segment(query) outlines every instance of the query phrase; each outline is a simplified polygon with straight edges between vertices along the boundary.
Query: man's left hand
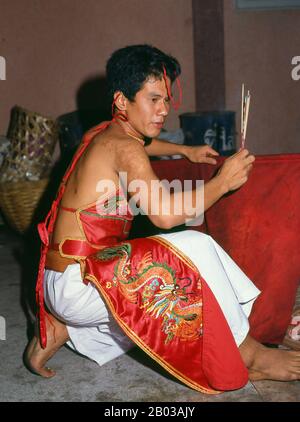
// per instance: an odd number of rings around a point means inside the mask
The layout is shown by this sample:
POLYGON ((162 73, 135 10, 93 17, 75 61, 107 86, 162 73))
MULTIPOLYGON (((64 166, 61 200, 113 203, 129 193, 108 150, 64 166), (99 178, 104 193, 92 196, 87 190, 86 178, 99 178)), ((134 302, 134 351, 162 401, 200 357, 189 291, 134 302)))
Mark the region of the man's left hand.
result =
POLYGON ((199 163, 216 164, 217 162, 215 158, 213 157, 219 156, 219 153, 214 150, 214 149, 207 145, 202 145, 204 146, 186 146, 185 156, 192 162, 199 163))

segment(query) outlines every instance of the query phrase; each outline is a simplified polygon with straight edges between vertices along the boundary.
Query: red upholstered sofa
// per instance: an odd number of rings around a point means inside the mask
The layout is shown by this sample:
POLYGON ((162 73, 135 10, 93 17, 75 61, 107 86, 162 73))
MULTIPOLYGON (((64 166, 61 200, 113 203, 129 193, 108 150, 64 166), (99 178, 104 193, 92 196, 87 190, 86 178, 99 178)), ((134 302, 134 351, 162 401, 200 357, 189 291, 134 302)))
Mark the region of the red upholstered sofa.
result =
MULTIPOLYGON (((257 156, 253 170, 247 183, 237 191, 224 197, 207 211, 204 224, 199 227, 191 228, 208 233, 222 246, 262 292, 255 303, 250 317, 251 333, 258 341, 265 343, 281 343, 289 323, 297 289, 300 282, 300 154, 285 154, 279 155, 257 156)), ((159 177, 169 180, 178 179, 182 180, 187 179, 192 180, 201 179, 208 180, 213 174, 218 166, 190 163, 187 159, 179 160, 165 160, 152 162, 154 170, 159 177)), ((223 161, 221 157, 219 164, 223 161)))

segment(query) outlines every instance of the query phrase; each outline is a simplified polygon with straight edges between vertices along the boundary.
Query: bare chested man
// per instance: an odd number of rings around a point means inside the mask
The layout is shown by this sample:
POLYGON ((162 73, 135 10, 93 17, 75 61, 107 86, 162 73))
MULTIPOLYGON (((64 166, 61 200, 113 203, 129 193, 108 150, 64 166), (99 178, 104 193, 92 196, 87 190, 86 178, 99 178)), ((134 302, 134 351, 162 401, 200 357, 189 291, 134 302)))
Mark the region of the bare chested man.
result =
MULTIPOLYGON (((88 232, 86 218, 93 216, 93 208, 87 206, 99 202, 98 181, 108 180, 118 187, 120 172, 126 173, 129 183, 136 180, 144 182, 146 189, 140 189, 137 204, 142 208, 148 203, 148 217, 158 227, 166 229, 182 224, 191 218, 190 209, 183 208, 180 215, 174 212, 173 204, 181 198, 175 192, 158 199, 158 212, 151 214, 151 182, 159 181, 150 164, 149 156, 181 154, 194 162, 215 164, 216 152, 209 146, 192 147, 172 144, 154 139, 159 135, 168 114, 171 100, 170 86, 181 70, 177 60, 150 46, 128 46, 114 53, 107 65, 107 76, 114 105, 115 117, 112 122, 94 133, 68 179, 58 212, 50 245, 62 244, 65 238, 76 239, 81 241, 90 247, 117 246, 120 239, 105 237, 110 230, 116 230, 115 225, 101 228, 103 234, 95 236, 99 223, 88 232), (164 213, 164 201, 169 201, 171 205, 168 215, 164 213)), ((107 302, 92 283, 84 284, 78 263, 85 261, 85 255, 65 253, 62 247, 52 251, 53 256, 60 254, 52 267, 46 263, 44 290, 47 309, 46 327, 47 345, 42 349, 38 331, 27 347, 25 355, 27 366, 34 372, 46 378, 54 376, 56 372, 46 366, 47 362, 66 341, 76 350, 101 364, 123 353, 133 345, 134 336, 130 336, 120 316, 114 308, 107 309, 107 302), (109 352, 101 347, 105 341, 99 337, 100 327, 105 327, 101 335, 107 334, 113 338, 109 352), (110 311, 126 333, 126 337, 115 323, 110 311), (99 350, 92 349, 91 342, 99 344, 99 350), (105 311, 104 320, 97 315, 105 311)), ((209 236, 191 230, 173 235, 164 235, 164 251, 171 255, 174 248, 188 255, 186 244, 191 242, 199 255, 204 255, 206 259, 201 262, 191 253, 190 258, 202 274, 216 298, 230 328, 244 365, 248 368, 249 380, 268 379, 286 381, 300 379, 300 352, 289 350, 278 350, 266 348, 248 335, 247 319, 253 302, 259 293, 255 287, 227 256, 220 264, 210 250, 218 251, 220 257, 226 254, 209 236), (239 282, 234 287, 244 298, 244 305, 228 294, 224 283, 224 295, 217 293, 221 283, 228 279, 234 268, 239 282), (247 295, 240 290, 246 285, 247 295), (216 273, 209 273, 214 266, 216 273), (227 296, 226 302, 221 296, 227 296)), ((246 183, 255 158, 245 149, 225 160, 217 175, 205 184, 204 189, 198 188, 190 193, 195 217, 210 207, 225 194, 237 189, 246 183), (200 208, 196 204, 199 197, 204 198, 200 208)), ((137 333, 138 345, 143 345, 145 340, 137 333)), ((168 316, 163 309, 161 315, 168 316)))

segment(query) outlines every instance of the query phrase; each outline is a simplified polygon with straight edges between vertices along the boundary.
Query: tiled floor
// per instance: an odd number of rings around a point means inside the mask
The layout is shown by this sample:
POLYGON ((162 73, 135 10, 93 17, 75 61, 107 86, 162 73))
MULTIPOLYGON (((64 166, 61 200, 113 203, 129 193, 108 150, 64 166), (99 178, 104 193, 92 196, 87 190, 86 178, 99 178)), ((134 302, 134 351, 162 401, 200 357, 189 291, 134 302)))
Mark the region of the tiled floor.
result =
MULTIPOLYGON (((142 351, 135 349, 129 353, 120 357, 101 367, 66 348, 62 348, 51 360, 51 366, 57 370, 57 375, 52 379, 46 380, 36 376, 27 371, 22 362, 22 355, 27 341, 26 328, 26 319, 22 306, 23 302, 21 284, 21 270, 19 262, 20 256, 23 252, 19 238, 2 229, 0 233, 0 315, 4 317, 6 322, 6 340, 0 340, 0 401, 31 401, 35 402, 54 401, 90 402, 94 401, 103 402, 185 402, 190 403, 213 402, 300 402, 300 382, 284 382, 262 381, 248 384, 242 389, 217 395, 207 395, 196 392, 179 383, 154 364, 142 351)), ((28 257, 31 251, 26 250, 28 257)))

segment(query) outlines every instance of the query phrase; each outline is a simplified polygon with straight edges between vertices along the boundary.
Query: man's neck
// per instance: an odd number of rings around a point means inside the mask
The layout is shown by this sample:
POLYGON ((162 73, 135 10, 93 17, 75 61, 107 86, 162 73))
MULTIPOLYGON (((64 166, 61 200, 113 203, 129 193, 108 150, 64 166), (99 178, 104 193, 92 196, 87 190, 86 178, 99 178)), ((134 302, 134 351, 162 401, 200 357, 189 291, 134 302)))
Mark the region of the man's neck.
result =
POLYGON ((122 119, 116 119, 116 121, 118 124, 127 135, 132 138, 136 140, 142 144, 144 147, 144 145, 148 145, 151 143, 152 139, 144 136, 134 129, 132 125, 127 121, 123 121, 122 119))

